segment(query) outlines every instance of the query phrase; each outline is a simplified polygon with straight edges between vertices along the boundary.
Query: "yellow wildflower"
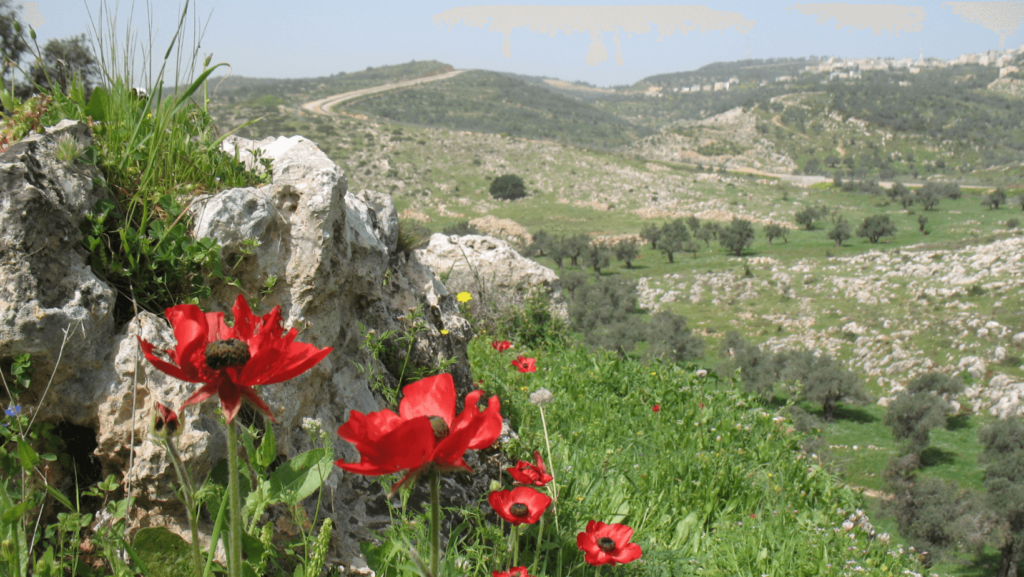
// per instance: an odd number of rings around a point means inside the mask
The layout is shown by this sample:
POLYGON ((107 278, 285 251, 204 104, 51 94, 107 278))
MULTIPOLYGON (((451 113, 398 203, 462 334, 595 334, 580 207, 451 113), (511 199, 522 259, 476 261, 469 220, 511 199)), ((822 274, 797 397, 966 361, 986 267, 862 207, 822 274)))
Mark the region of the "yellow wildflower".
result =
POLYGON ((459 292, 456 297, 459 302, 464 303, 468 302, 468 301, 472 300, 472 295, 468 292, 459 292))
POLYGON ((440 332, 442 335, 446 335, 449 334, 449 331, 445 329, 441 329, 440 332))

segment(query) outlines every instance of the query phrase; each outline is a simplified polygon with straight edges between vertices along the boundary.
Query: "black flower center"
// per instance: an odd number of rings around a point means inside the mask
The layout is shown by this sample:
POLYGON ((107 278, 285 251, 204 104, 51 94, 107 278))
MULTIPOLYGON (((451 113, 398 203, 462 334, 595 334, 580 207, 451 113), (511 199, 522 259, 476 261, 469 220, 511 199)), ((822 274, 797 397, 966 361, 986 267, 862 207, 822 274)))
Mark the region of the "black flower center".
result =
POLYGON ((614 540, 608 537, 601 537, 596 540, 598 545, 604 552, 612 552, 615 548, 615 544, 614 540))
POLYGON ((449 427, 442 417, 435 416, 429 416, 428 418, 432 427, 435 439, 435 440, 439 441, 447 437, 449 433, 449 427))
POLYGON ((220 370, 228 367, 237 366, 243 366, 251 359, 248 346, 244 341, 237 339, 228 339, 226 340, 218 340, 207 345, 205 352, 207 366, 213 370, 220 370))
POLYGON ((529 512, 528 506, 522 503, 516 502, 511 505, 509 509, 510 513, 515 517, 519 518, 523 518, 528 516, 529 512))

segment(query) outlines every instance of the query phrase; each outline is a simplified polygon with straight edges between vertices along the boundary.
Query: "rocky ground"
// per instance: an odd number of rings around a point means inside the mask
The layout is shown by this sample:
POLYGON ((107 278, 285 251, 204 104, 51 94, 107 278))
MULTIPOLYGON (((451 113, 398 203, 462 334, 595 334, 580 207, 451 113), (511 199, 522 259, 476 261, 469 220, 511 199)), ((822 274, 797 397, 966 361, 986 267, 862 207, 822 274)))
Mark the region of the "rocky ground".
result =
POLYGON ((818 350, 845 359, 851 368, 872 379, 888 394, 878 401, 884 405, 908 380, 926 371, 969 374, 969 385, 960 402, 975 413, 986 411, 995 416, 1024 413, 1024 367, 1020 357, 1024 344, 1020 313, 1020 296, 1024 284, 1024 238, 1018 236, 955 250, 931 250, 924 247, 909 247, 893 252, 872 251, 853 257, 834 257, 822 263, 806 259, 788 267, 768 256, 745 260, 754 275, 745 279, 740 272, 713 272, 640 279, 639 287, 641 306, 654 310, 681 302, 693 318, 700 318, 699 306, 725 307, 745 302, 789 300, 789 305, 756 312, 739 311, 732 325, 738 329, 753 321, 777 327, 778 333, 758 341, 773 352, 786 348, 818 350))

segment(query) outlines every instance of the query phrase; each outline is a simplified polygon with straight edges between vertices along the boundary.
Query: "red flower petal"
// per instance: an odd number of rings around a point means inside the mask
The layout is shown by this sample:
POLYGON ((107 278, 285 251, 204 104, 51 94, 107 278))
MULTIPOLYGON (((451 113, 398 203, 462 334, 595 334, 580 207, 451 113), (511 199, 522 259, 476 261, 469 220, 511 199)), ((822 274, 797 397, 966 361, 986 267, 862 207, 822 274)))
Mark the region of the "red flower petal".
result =
POLYGON ((441 417, 448 426, 452 429, 455 418, 456 404, 456 394, 453 380, 450 374, 442 374, 433 377, 429 377, 413 383, 405 387, 403 391, 403 398, 399 406, 399 413, 404 420, 420 416, 433 417, 441 417))

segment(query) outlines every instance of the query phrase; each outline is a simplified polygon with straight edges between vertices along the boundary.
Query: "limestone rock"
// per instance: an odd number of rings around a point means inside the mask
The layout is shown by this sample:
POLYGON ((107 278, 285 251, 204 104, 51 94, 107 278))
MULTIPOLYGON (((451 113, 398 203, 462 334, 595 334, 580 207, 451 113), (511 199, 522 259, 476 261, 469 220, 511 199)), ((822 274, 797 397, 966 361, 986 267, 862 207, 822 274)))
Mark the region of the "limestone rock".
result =
POLYGON ((501 306, 511 306, 519 303, 534 290, 543 290, 551 299, 553 313, 567 319, 567 307, 561 291, 561 281, 552 270, 518 254, 507 241, 480 235, 452 236, 434 233, 426 247, 414 251, 414 258, 448 279, 446 283, 453 292, 467 291, 485 303, 501 306))
MULTIPOLYGON (((450 367, 460 398, 473 387, 465 348, 472 333, 455 300, 428 265, 397 250, 398 217, 389 195, 371 191, 349 192, 345 175, 313 142, 299 136, 255 141, 227 138, 223 147, 251 164, 257 147, 272 161, 272 184, 257 188, 237 188, 195 198, 189 210, 194 238, 212 237, 220 243, 223 262, 240 262, 232 272, 246 297, 261 299, 252 311, 260 316, 280 305, 284 329, 299 328, 298 341, 334 350, 308 372, 286 382, 257 388, 277 420, 273 426, 261 417, 239 417, 260 427, 274 426, 278 456, 290 458, 314 447, 306 430, 311 422, 329 435, 336 458, 358 461, 358 453, 334 434, 352 410, 371 412, 381 409, 381 398, 370 386, 397 388, 407 349, 386 341, 392 362, 375 360, 364 347, 359 324, 378 333, 408 334, 413 328, 412 308, 420 311, 404 381, 414 367, 437 367, 441 361, 456 360, 450 367), (259 241, 252 255, 237 259, 247 238, 259 241), (271 290, 262 290, 271 275, 277 279, 271 290)), ((24 410, 35 411, 37 422, 69 423, 97 442, 92 457, 103 474, 124 475, 139 508, 131 515, 134 528, 161 524, 189 538, 184 513, 171 488, 172 470, 162 451, 148 439, 149 417, 157 400, 177 410, 199 385, 176 380, 155 369, 140 353, 137 336, 164 350, 175 346, 175 334, 163 316, 142 312, 122 326, 114 326, 114 291, 91 271, 78 224, 95 203, 108 195, 96 168, 59 162, 53 154, 57 137, 68 133, 85 147, 92 142, 86 126, 64 121, 42 134, 28 137, 0 155, 0 353, 5 369, 16 354, 31 353, 34 382, 21 399, 24 410)), ((335 467, 326 481, 320 509, 333 516, 336 528, 329 556, 358 566, 358 542, 390 521, 384 497, 374 479, 347 474, 335 467)), ((227 454, 226 433, 216 417, 219 404, 213 399, 180 411, 184 428, 178 446, 190 470, 201 480, 227 454)), ((499 471, 496 458, 483 460, 471 453, 465 458, 478 473, 447 478, 447 502, 476 502, 499 471)), ((229 321, 239 288, 214 281, 211 297, 199 303, 203 311, 225 313, 229 321)), ((56 472, 55 482, 61 490, 72 491, 75 480, 70 471, 56 472)), ((415 506, 429 498, 423 486, 412 495, 415 506)))

